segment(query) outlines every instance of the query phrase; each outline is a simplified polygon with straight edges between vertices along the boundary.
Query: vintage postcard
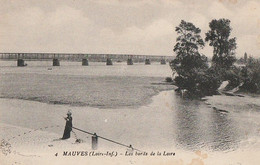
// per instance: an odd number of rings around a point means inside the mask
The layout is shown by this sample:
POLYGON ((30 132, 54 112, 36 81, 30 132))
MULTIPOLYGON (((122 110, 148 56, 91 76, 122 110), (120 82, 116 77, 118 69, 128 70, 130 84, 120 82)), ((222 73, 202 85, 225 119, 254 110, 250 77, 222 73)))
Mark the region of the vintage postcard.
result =
POLYGON ((260 0, 88 0, 0 0, 0 155, 0 165, 66 164, 102 164, 203 165, 258 165, 260 161, 260 14, 260 0))

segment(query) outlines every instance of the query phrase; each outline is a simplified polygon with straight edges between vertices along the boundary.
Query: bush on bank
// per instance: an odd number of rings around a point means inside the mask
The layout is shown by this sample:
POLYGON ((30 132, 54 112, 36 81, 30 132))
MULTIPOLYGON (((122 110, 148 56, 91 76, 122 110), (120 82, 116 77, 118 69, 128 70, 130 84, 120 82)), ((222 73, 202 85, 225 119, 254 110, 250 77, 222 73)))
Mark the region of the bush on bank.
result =
POLYGON ((187 93, 186 96, 193 97, 203 97, 203 96, 216 94, 219 87, 223 81, 227 81, 230 83, 225 88, 225 90, 230 90, 235 88, 239 91, 257 93, 260 91, 260 65, 259 61, 252 58, 247 58, 247 54, 245 53, 246 57, 244 60, 240 60, 240 62, 246 61, 246 66, 243 67, 234 65, 235 61, 236 38, 229 38, 232 30, 230 26, 230 20, 226 19, 221 19, 217 20, 213 19, 209 24, 210 29, 206 34, 205 41, 209 43, 209 45, 213 47, 213 56, 210 68, 208 65, 207 57, 199 52, 200 49, 204 48, 204 40, 200 37, 201 30, 192 23, 182 20, 180 24, 174 29, 177 33, 176 43, 173 50, 177 57, 169 63, 172 69, 176 74, 174 77, 174 84, 178 87, 177 91, 187 93))
MULTIPOLYGON (((177 92, 181 92, 181 90, 186 90, 186 96, 192 98, 199 98, 204 96, 209 95, 217 94, 217 90, 221 82, 220 81, 213 73, 213 72, 212 68, 196 69, 195 68, 191 70, 190 71, 188 74, 184 75, 179 75, 175 77, 174 82, 177 87, 178 87, 177 92)), ((174 68, 173 64, 171 64, 172 69, 174 68)))
POLYGON ((239 89, 240 92, 248 92, 253 93, 260 94, 260 60, 255 59, 251 57, 250 57, 247 62, 245 67, 242 67, 240 74, 240 76, 242 84, 239 89))
MULTIPOLYGON (((226 92, 235 88, 239 89, 235 92, 238 92, 260 94, 260 61, 250 57, 245 66, 236 66, 234 65, 228 69, 221 68, 217 68, 213 66, 208 68, 202 69, 194 69, 189 72, 186 76, 181 76, 179 75, 175 77, 174 82, 177 87, 179 92, 184 89, 187 90, 187 96, 191 98, 198 98, 211 95, 218 94, 218 89, 223 81, 228 81, 229 83, 225 88, 226 92)), ((173 70, 175 69, 173 61, 169 64, 173 70)))

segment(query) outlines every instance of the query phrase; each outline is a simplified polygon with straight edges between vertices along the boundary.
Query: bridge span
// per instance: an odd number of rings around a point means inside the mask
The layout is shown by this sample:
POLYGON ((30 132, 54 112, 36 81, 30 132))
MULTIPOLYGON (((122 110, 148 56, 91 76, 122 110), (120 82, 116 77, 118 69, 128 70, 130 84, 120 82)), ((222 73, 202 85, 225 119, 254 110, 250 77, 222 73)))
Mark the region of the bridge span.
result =
POLYGON ((81 61, 83 66, 85 66, 89 65, 89 62, 106 62, 106 65, 113 65, 113 62, 126 62, 128 66, 129 65, 133 65, 135 63, 146 63, 144 64, 149 65, 153 62, 160 62, 161 64, 165 64, 173 59, 173 57, 171 56, 155 55, 143 55, 121 54, 90 54, 70 53, 0 53, 0 60, 13 60, 17 61, 17 66, 26 66, 26 65, 25 61, 39 61, 52 60, 53 62, 53 66, 60 66, 60 62, 61 60, 68 61, 81 61))

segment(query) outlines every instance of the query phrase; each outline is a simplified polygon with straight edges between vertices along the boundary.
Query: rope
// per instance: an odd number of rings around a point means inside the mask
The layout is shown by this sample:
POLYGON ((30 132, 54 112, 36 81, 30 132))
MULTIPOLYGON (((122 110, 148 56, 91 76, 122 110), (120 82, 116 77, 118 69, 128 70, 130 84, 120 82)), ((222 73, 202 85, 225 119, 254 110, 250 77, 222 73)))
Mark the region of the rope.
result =
POLYGON ((142 152, 142 151, 136 148, 133 148, 132 145, 126 145, 122 143, 109 139, 101 136, 99 136, 95 133, 92 133, 75 127, 71 127, 74 128, 76 130, 89 134, 93 136, 95 136, 107 141, 120 145, 125 147, 130 148, 133 150, 139 151, 142 152))
POLYGON ((72 132, 74 135, 76 140, 78 140, 78 138, 75 132, 72 130, 72 132))
MULTIPOLYGON (((95 133, 92 133, 81 129, 74 127, 70 127, 76 130, 80 131, 84 133, 86 133, 90 135, 95 136, 107 141, 123 146, 131 149, 134 150, 142 152, 144 152, 136 148, 133 148, 132 145, 127 145, 113 140, 108 138, 102 137, 104 136, 99 136, 95 133)), ((31 130, 27 132, 24 132, 23 135, 25 135, 33 132, 39 130, 48 129, 46 128, 51 128, 56 127, 53 125, 51 126, 48 127, 48 126, 37 129, 34 129, 32 132, 31 130)), ((22 135, 20 134, 11 138, 7 139, 8 142, 18 136, 18 137, 22 135)), ((78 139, 76 133, 72 130, 73 133, 76 139, 78 139)), ((58 125, 55 126, 57 127, 61 127, 58 125)))

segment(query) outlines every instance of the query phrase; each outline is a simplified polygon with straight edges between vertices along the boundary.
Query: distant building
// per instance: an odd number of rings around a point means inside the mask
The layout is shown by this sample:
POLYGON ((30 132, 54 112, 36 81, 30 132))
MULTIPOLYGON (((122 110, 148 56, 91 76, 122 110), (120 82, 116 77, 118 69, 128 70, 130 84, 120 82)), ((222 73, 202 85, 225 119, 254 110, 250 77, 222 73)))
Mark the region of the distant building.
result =
POLYGON ((247 58, 247 53, 245 51, 244 56, 244 62, 247 62, 248 56, 247 58))

